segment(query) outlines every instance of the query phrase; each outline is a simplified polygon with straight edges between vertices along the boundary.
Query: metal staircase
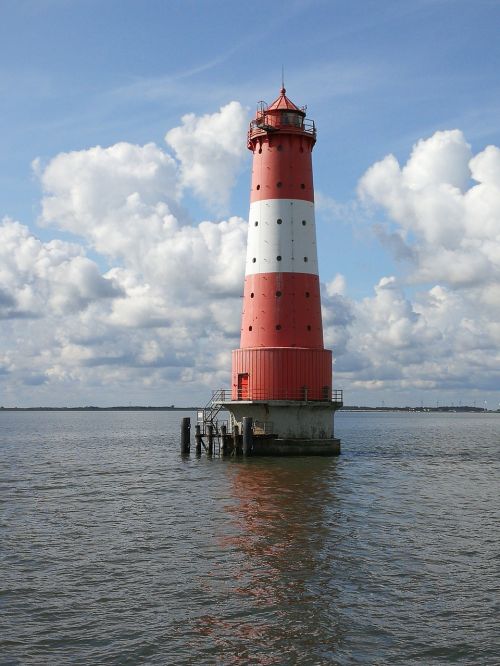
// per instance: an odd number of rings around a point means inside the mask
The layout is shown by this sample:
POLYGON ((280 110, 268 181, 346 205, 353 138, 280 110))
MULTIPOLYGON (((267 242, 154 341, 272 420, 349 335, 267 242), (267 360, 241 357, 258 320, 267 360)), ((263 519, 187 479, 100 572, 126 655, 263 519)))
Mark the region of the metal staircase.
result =
POLYGON ((206 425, 210 424, 214 426, 215 430, 217 430, 217 424, 216 417, 223 407, 223 401, 225 398, 225 393, 224 389, 219 389, 214 391, 213 391, 211 399, 204 408, 200 411, 199 415, 202 418, 197 420, 202 422, 203 431, 205 431, 206 425))

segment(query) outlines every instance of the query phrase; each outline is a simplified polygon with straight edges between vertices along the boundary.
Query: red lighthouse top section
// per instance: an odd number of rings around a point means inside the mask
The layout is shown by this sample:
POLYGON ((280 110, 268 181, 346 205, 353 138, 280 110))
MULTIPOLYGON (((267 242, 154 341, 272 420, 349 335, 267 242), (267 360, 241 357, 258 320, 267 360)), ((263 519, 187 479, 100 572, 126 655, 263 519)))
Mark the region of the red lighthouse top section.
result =
POLYGON ((255 119, 251 121, 248 136, 248 148, 254 153, 252 174, 251 201, 285 198, 296 200, 314 201, 312 165, 312 152, 316 139, 316 130, 314 121, 306 118, 306 110, 295 105, 286 95, 285 88, 282 88, 279 96, 269 107, 263 102, 259 102, 255 119))
POLYGON ((268 111, 275 110, 290 110, 299 112, 301 115, 305 116, 305 109, 301 109, 294 104, 286 95, 286 89, 283 87, 280 92, 280 96, 268 107, 268 111))
POLYGON ((316 140, 316 131, 314 121, 306 118, 306 107, 300 108, 291 101, 286 95, 286 89, 282 87, 279 97, 269 106, 264 102, 259 102, 255 119, 250 123, 250 127, 248 135, 248 148, 254 151, 256 146, 262 139, 266 135, 273 132, 301 134, 308 138, 311 143, 311 150, 316 140))

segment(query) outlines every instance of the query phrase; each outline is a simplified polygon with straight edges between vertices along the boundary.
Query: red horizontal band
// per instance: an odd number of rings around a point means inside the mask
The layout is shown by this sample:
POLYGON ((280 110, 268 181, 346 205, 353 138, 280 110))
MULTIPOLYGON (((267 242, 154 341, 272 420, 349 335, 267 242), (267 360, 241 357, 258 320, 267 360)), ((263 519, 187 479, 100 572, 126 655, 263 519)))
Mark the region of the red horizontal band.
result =
POLYGON ((261 140, 256 140, 253 152, 253 163, 251 193, 251 202, 266 199, 286 198, 291 199, 300 199, 313 202, 314 198, 312 163, 312 139, 303 135, 283 134, 277 133, 264 136, 261 140))
POLYGON ((319 277, 316 275, 300 273, 261 273, 246 276, 245 280, 241 335, 241 348, 268 347, 299 347, 323 349, 323 340, 319 277))

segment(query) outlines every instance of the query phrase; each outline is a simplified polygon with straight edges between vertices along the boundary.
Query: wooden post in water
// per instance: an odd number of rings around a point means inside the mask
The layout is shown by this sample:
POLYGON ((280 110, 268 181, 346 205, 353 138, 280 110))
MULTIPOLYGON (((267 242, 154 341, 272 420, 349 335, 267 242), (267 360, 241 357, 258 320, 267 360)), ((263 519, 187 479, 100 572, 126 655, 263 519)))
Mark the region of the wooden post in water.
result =
POLYGON ((219 453, 224 453, 224 443, 227 436, 227 426, 223 423, 220 428, 219 447, 219 453))
POLYGON ((243 417, 242 424, 242 451, 245 456, 251 455, 253 446, 253 417, 243 417))
POLYGON ((191 425, 189 416, 182 419, 181 426, 181 454, 185 455, 189 455, 190 451, 190 433, 191 425))
POLYGON ((227 431, 227 427, 224 423, 222 426, 221 424, 221 449, 222 455, 227 455, 229 452, 229 440, 230 436, 228 436, 227 431))
POLYGON ((241 446, 241 436, 239 430, 239 426, 236 424, 234 424, 233 435, 233 440, 234 452, 238 455, 242 453, 241 446))
POLYGON ((196 453, 197 455, 201 455, 201 447, 202 441, 201 432, 201 428, 199 424, 198 423, 195 427, 195 435, 196 453))
POLYGON ((212 423, 207 425, 208 439, 208 454, 212 455, 213 453, 213 442, 214 438, 213 433, 213 427, 212 423))

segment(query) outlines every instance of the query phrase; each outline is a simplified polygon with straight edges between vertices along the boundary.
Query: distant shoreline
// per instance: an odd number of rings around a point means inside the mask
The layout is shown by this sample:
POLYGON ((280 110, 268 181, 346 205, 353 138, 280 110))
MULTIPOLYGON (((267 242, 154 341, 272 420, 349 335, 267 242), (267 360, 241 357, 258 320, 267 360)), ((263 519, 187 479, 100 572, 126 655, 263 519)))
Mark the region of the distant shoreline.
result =
MULTIPOLYGON (((122 406, 102 407, 94 406, 72 407, 6 407, 0 406, 0 412, 15 411, 26 411, 49 412, 59 411, 64 412, 72 411, 81 412, 110 411, 194 411, 202 409, 202 407, 191 406, 187 407, 177 407, 173 405, 171 406, 122 406)), ((500 410, 488 410, 481 407, 469 406, 413 407, 389 407, 345 406, 338 411, 363 412, 394 412, 453 413, 499 413, 500 410)))
POLYGON ((199 409, 198 407, 186 407, 164 406, 155 407, 153 406, 124 406, 102 407, 93 406, 77 407, 6 407, 0 406, 0 411, 66 411, 147 411, 195 411, 199 409))
POLYGON ((363 412, 381 412, 430 413, 499 413, 500 410, 488 410, 483 407, 465 406, 460 406, 456 407, 452 406, 432 407, 378 407, 356 406, 345 406, 340 411, 363 412))

